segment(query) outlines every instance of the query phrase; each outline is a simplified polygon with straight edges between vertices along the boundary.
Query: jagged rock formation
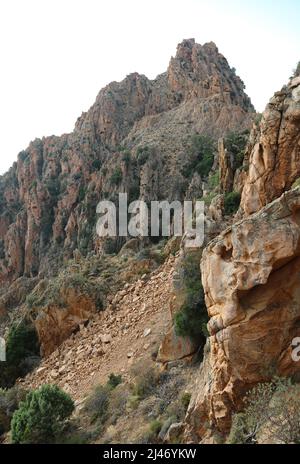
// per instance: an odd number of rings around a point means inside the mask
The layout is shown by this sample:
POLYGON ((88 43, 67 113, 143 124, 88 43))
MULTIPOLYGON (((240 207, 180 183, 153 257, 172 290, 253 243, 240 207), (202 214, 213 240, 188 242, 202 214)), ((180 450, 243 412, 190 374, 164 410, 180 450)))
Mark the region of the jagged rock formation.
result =
POLYGON ((176 56, 171 59, 167 72, 152 81, 136 73, 129 75, 120 83, 114 82, 101 90, 94 105, 78 119, 73 133, 57 137, 53 136, 33 141, 26 150, 19 154, 18 160, 7 174, 0 178, 0 279, 4 282, 10 282, 20 276, 34 277, 56 274, 63 259, 70 258, 74 250, 78 249, 84 254, 99 249, 99 244, 95 235, 95 211, 97 202, 102 198, 114 199, 119 191, 128 192, 131 200, 140 197, 147 199, 169 198, 174 199, 183 198, 190 181, 182 176, 181 169, 185 164, 190 135, 196 133, 207 133, 216 137, 224 135, 227 131, 249 127, 254 111, 250 101, 243 91, 244 86, 213 43, 198 46, 193 39, 183 41, 178 47, 176 56))
POLYGON ((295 180, 300 176, 300 77, 296 75, 281 91, 276 93, 270 101, 263 115, 259 130, 251 136, 255 139, 254 146, 250 147, 249 171, 245 183, 242 195, 241 204, 241 211, 248 215, 255 212, 290 188, 295 180))
POLYGON ((269 380, 276 375, 294 375, 300 373, 300 364, 293 361, 291 354, 293 338, 300 335, 299 323, 300 319, 299 287, 300 267, 300 189, 295 189, 287 192, 257 213, 233 225, 212 241, 204 251, 201 264, 202 278, 210 320, 208 326, 210 334, 204 362, 198 377, 198 383, 188 415, 187 435, 194 440, 203 439, 217 431, 225 434, 229 431, 232 414, 240 409, 245 392, 256 383, 269 380))
MULTIPOLYGON (((239 216, 248 217, 235 223, 210 243, 204 251, 201 264, 202 278, 210 320, 208 325, 210 334, 194 397, 187 416, 186 438, 194 440, 213 441, 216 432, 226 436, 230 428, 232 415, 242 408, 244 394, 257 383, 270 380, 276 375, 298 376, 300 371, 299 363, 294 362, 291 355, 293 338, 299 335, 300 308, 299 304, 300 236, 299 220, 300 202, 300 191, 293 189, 279 196, 291 187, 300 174, 300 79, 296 76, 270 100, 259 127, 253 125, 242 167, 235 173, 233 188, 242 194, 239 216)), ((222 141, 219 145, 221 183, 225 192, 229 181, 232 189, 232 179, 222 141)))
POLYGON ((218 142, 219 163, 220 181, 220 194, 224 194, 232 191, 233 187, 234 179, 234 173, 233 160, 231 155, 225 147, 224 143, 224 139, 220 138, 218 142))

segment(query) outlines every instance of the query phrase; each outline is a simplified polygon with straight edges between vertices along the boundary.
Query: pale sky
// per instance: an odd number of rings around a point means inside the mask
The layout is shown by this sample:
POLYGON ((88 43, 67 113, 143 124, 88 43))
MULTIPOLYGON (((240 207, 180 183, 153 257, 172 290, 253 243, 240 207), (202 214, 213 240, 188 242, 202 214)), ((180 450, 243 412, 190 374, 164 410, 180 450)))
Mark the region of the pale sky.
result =
POLYGON ((0 0, 0 43, 1 48, 0 99, 1 105, 0 174, 7 170, 20 152, 35 138, 54 134, 58 135, 72 131, 77 117, 92 105, 100 89, 113 80, 121 80, 130 72, 139 72, 151 78, 166 70, 170 57, 175 55, 177 44, 185 38, 195 38, 198 43, 214 41, 219 49, 246 84, 246 90, 257 110, 262 111, 272 94, 286 83, 300 58, 300 0, 294 0, 111 0, 0 0))

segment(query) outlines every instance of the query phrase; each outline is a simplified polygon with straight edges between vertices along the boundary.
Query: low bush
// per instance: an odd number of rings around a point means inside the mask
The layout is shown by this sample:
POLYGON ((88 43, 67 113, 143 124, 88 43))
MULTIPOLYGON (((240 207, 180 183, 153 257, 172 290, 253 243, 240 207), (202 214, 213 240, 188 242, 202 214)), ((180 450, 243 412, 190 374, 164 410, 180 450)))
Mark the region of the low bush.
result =
POLYGON ((189 159, 183 171, 184 177, 190 177, 195 171, 199 173, 202 177, 207 177, 213 165, 214 159, 214 154, 216 149, 216 145, 214 140, 207 136, 195 134, 191 139, 191 146, 189 154, 189 159))
POLYGON ((134 366, 133 370, 134 378, 134 385, 133 389, 134 395, 140 398, 144 398, 150 394, 154 390, 158 383, 160 377, 158 372, 152 364, 147 364, 143 363, 138 363, 134 366))
POLYGON ((108 388, 112 389, 111 390, 115 389, 118 385, 122 383, 122 376, 120 375, 116 375, 113 373, 111 373, 109 377, 109 379, 107 383, 108 388))
POLYGON ((219 185, 220 181, 220 177, 219 172, 217 172, 215 173, 209 177, 208 182, 210 188, 213 189, 214 189, 219 185))
POLYGON ((159 420, 155 419, 150 424, 149 428, 152 433, 156 436, 158 435, 162 427, 162 423, 159 420))
POLYGON ((139 166, 143 166, 147 161, 151 153, 151 151, 150 147, 146 146, 142 147, 139 147, 137 150, 137 155, 136 153, 137 158, 137 162, 139 166))
POLYGON ((109 404, 109 398, 110 390, 107 386, 99 385, 95 387, 95 388, 91 395, 88 398, 85 403, 85 410, 90 416, 92 422, 98 421, 102 423, 106 421, 107 417, 107 413, 109 404))
POLYGON ((93 171, 97 171, 101 169, 102 163, 99 159, 95 159, 95 161, 94 159, 91 165, 93 170, 93 171))
POLYGON ((10 430, 10 423, 14 412, 18 409, 20 402, 25 400, 26 395, 26 391, 16 386, 8 390, 0 389, 0 435, 10 430))
POLYGON ((175 314, 174 319, 176 334, 183 337, 187 336, 196 340, 203 342, 207 335, 207 329, 206 327, 208 319, 204 296, 204 291, 202 286, 199 265, 199 255, 192 253, 185 256, 182 267, 184 283, 185 301, 180 310, 175 314))
POLYGON ((131 159, 131 155, 130 151, 126 150, 125 150, 122 157, 122 161, 123 161, 127 168, 129 167, 131 159))
POLYGON ((31 324, 26 321, 22 321, 19 323, 15 324, 10 328, 6 343, 6 362, 0 364, 0 387, 5 388, 9 388, 13 386, 17 378, 25 376, 30 370, 30 364, 26 361, 31 357, 39 357, 39 343, 37 334, 35 328, 31 324))
POLYGON ((187 392, 186 392, 182 395, 181 400, 181 402, 185 410, 187 410, 190 403, 191 398, 191 394, 187 392))
POLYGON ((119 186, 122 180, 123 176, 122 171, 120 167, 117 167, 113 173, 110 178, 110 183, 115 186, 119 186))
POLYGON ((224 211, 226 215, 231 215, 237 212, 238 209, 240 204, 241 196, 238 192, 232 192, 225 194, 224 201, 224 211))
POLYGON ((300 443, 300 385, 292 384, 291 379, 281 379, 277 378, 268 383, 259 384, 248 393, 245 398, 245 407, 244 411, 234 416, 230 433, 227 442, 231 444, 250 443, 256 443, 262 435, 279 443, 291 444, 292 443, 300 443))
POLYGON ((68 419, 74 410, 74 403, 70 396, 58 387, 54 385, 43 385, 42 387, 27 394, 25 401, 20 403, 18 410, 14 414, 11 423, 12 442, 18 444, 27 443, 31 443, 35 444, 40 443, 53 443, 61 434, 67 419, 68 419))

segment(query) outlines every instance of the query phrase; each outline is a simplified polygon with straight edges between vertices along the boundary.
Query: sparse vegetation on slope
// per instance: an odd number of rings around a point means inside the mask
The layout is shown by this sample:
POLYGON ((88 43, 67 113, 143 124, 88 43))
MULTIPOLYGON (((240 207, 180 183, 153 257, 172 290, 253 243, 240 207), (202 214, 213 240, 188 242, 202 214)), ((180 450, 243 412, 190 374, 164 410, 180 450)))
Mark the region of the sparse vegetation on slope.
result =
POLYGON ((189 155, 189 159, 183 171, 184 177, 190 177, 195 171, 203 177, 207 177, 212 167, 214 159, 214 155, 216 151, 216 144, 214 140, 208 136, 195 134, 191 138, 191 146, 189 155))
POLYGON ((227 442, 233 444, 250 443, 258 443, 259 441, 270 440, 279 443, 291 444, 292 443, 300 443, 300 384, 292 384, 291 379, 280 379, 278 378, 269 383, 259 384, 248 393, 245 399, 246 409, 234 417, 230 434, 227 442))

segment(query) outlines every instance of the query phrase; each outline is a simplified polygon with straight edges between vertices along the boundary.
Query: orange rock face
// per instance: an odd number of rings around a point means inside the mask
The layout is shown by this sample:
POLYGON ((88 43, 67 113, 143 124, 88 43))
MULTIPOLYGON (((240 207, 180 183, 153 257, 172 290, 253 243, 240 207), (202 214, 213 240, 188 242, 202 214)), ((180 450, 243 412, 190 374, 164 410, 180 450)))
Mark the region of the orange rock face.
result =
POLYGON ((206 436, 209 430, 217 430, 226 434, 230 427, 232 414, 240 409, 245 392, 256 383, 269 380, 276 375, 292 375, 300 373, 300 363, 292 360, 292 339, 300 335, 300 192, 297 188, 286 193, 254 215, 236 223, 211 242, 204 251, 201 264, 203 285, 210 319, 208 327, 210 335, 203 365, 199 374, 199 383, 188 413, 187 428, 190 434, 199 440, 206 436))
POLYGON ((50 355, 56 348, 72 334, 85 319, 89 319, 92 314, 96 312, 95 304, 93 300, 85 295, 79 294, 73 289, 67 289, 64 296, 66 302, 63 308, 61 307, 53 305, 43 308, 39 313, 34 323, 41 345, 41 354, 46 357, 50 355))
POLYGON ((255 212, 290 188, 295 180, 300 176, 300 77, 298 76, 291 80, 288 86, 284 87, 281 91, 276 93, 267 106, 260 125, 260 129, 256 135, 256 140, 251 152, 250 157, 249 171, 245 183, 242 195, 241 204, 241 210, 247 215, 255 212))

